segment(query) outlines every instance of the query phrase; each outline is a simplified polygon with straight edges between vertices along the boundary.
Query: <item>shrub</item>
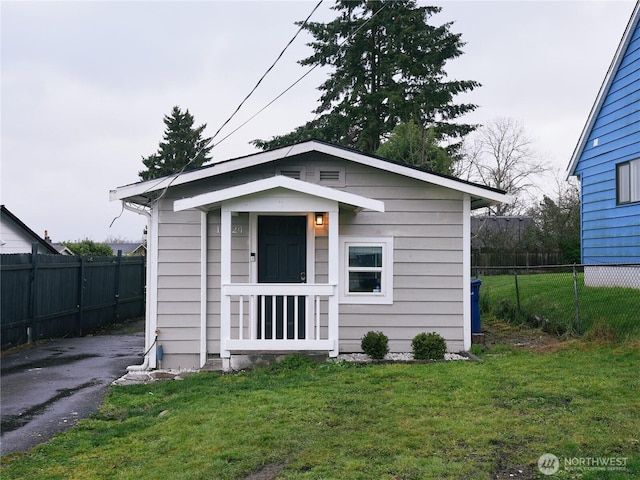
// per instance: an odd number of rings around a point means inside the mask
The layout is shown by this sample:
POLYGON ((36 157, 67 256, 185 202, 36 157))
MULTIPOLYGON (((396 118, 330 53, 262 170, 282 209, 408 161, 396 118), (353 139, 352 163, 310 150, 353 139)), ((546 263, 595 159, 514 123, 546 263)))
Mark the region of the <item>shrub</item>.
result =
POLYGON ((389 352, 388 343, 388 338, 384 333, 380 332, 368 331, 361 341, 361 347, 363 351, 373 359, 383 359, 385 355, 389 352))
POLYGON ((415 336, 412 341, 412 345, 414 357, 419 360, 442 360, 446 351, 446 343, 443 337, 435 332, 432 333, 421 333, 415 336))

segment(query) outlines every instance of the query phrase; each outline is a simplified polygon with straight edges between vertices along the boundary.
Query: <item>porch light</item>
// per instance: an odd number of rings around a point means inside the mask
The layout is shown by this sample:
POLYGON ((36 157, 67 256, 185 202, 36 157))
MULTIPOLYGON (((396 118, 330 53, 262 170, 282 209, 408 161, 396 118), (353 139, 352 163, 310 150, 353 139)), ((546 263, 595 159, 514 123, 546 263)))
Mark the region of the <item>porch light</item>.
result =
POLYGON ((324 213, 316 213, 315 216, 315 225, 318 226, 322 226, 324 223, 324 213))

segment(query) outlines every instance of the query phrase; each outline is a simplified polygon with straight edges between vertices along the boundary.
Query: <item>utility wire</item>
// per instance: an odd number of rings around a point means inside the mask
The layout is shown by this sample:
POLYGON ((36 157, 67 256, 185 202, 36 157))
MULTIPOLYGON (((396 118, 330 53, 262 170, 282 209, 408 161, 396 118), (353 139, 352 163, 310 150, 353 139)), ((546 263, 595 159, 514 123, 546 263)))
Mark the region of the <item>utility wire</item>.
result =
MULTIPOLYGON (((254 87, 246 96, 231 115, 222 125, 211 138, 215 139, 222 129, 231 121, 251 95, 253 94, 264 79, 275 66, 306 25, 311 17, 323 2, 323 0, 320 0, 313 9, 301 25, 296 33, 287 44, 271 65, 260 78, 254 87)), ((174 176, 164 188, 158 197, 153 201, 156 203, 163 198, 167 191, 170 187, 193 161, 195 159, 191 159, 188 163, 183 166, 174 176)), ((145 192, 152 190, 166 179, 166 177, 161 179, 156 183, 148 188, 145 192)), ((298 83, 302 78, 295 82, 298 83)), ((278 98, 284 94, 284 91, 278 98)), ((225 139, 230 135, 226 135, 225 139)), ((289 89, 293 87, 292 84, 289 89)), ((215 142, 214 146, 218 144, 215 142)), ((237 129, 232 132, 233 134, 237 129)), ((274 99, 271 103, 275 101, 274 99)))
POLYGON ((230 136, 239 130, 274 103, 297 84, 301 81, 314 70, 319 65, 315 65, 292 84, 259 110, 245 121, 215 144, 218 145, 228 138, 230 136))
MULTIPOLYGON (((274 103, 301 81, 320 65, 316 64, 272 100, 236 128, 215 144, 218 145, 239 130, 274 103)), ((385 1, 380 8, 368 19, 347 37, 338 45, 338 49, 342 48, 352 37, 376 16, 388 4, 385 1)))
POLYGON ((253 88, 246 96, 231 115, 216 132, 211 139, 215 139, 222 129, 231 121, 251 95, 253 94, 264 79, 275 66, 289 47, 295 40, 300 33, 305 27, 308 21, 322 3, 324 0, 320 0, 316 5, 295 34, 280 53, 271 65, 260 78, 253 88))
MULTIPOLYGON (((273 63, 263 75, 251 91, 239 105, 231 116, 225 121, 212 138, 215 138, 226 124, 232 119, 246 101, 254 92, 266 76, 280 59, 286 50, 292 43, 306 24, 310 18, 324 0, 320 0, 298 30, 294 36, 288 43, 273 63)), ((301 81, 320 65, 316 64, 273 99, 248 119, 220 140, 214 144, 214 148, 239 130, 274 103, 301 81)), ((349 40, 378 14, 386 6, 387 2, 384 2, 380 8, 368 19, 347 37, 338 45, 338 49, 342 48, 349 40)), ((157 203, 166 193, 170 187, 185 170, 188 165, 192 163, 193 159, 186 163, 174 176, 153 203, 157 203)), ((162 177, 153 185, 147 188, 144 193, 154 190, 159 184, 167 180, 167 177, 162 177)))

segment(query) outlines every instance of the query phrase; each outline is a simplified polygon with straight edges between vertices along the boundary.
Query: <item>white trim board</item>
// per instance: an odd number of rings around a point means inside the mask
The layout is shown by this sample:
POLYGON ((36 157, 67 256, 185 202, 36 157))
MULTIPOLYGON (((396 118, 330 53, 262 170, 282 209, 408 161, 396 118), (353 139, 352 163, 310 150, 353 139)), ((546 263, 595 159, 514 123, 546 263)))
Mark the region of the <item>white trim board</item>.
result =
POLYGON ((222 203, 259 193, 280 188, 349 205, 358 208, 384 212, 384 202, 323 186, 302 181, 283 176, 276 176, 265 179, 259 180, 228 188, 174 201, 174 211, 181 211, 193 208, 208 210, 219 207, 222 203))
POLYGON ((567 169, 567 181, 570 177, 575 175, 575 170, 586 145, 589 136, 597 119, 603 104, 608 94, 616 74, 619 68, 637 25, 640 20, 640 2, 637 2, 631 16, 621 40, 598 93, 589 115, 573 153, 567 169))

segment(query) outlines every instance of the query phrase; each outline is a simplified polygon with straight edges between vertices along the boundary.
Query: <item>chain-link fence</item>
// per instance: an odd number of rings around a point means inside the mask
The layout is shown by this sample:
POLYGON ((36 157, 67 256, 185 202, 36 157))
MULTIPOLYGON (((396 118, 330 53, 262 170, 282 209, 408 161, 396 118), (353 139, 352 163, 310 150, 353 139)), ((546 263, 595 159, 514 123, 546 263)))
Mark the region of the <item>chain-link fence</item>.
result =
POLYGON ((525 267, 482 267, 474 270, 473 274, 482 280, 480 292, 480 305, 482 313, 510 322, 524 322, 556 335, 586 335, 595 339, 612 340, 640 340, 640 264, 607 264, 603 265, 572 265, 525 267))

